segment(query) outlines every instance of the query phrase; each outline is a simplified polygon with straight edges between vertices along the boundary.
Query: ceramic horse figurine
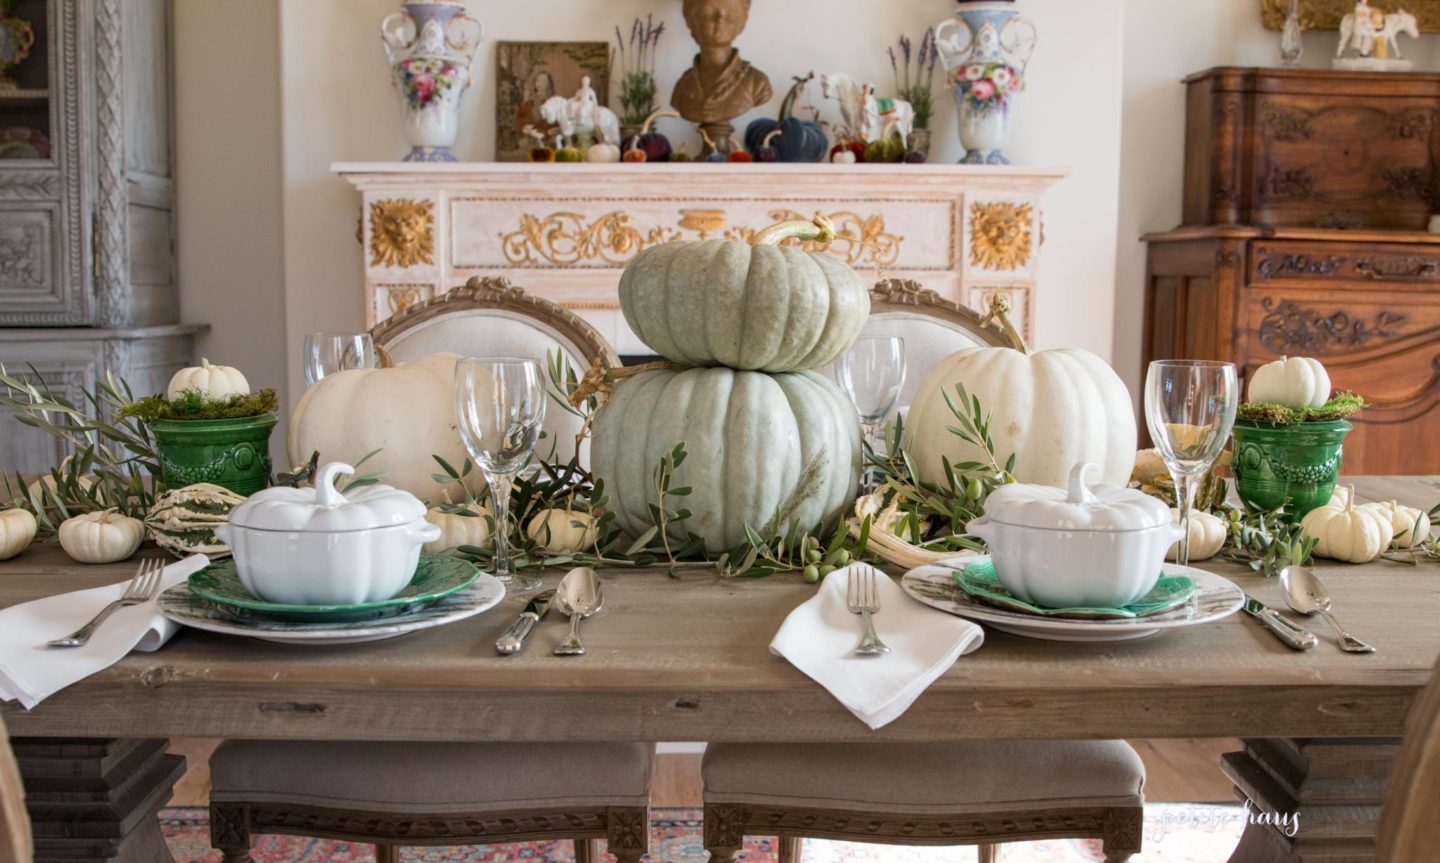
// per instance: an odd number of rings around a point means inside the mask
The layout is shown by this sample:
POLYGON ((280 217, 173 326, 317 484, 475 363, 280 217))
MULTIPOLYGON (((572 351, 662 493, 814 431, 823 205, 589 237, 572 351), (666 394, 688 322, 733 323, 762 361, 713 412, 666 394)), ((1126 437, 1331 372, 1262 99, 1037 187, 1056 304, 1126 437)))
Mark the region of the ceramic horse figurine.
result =
POLYGON ((1356 6, 1354 11, 1342 18, 1340 25, 1340 38, 1335 57, 1343 57, 1352 46, 1360 57, 1370 57, 1376 50, 1377 42, 1383 42, 1387 53, 1398 59, 1403 58, 1395 37, 1402 33, 1413 38, 1419 38, 1418 23, 1414 15, 1401 8, 1395 12, 1383 15, 1383 24, 1377 28, 1373 9, 1366 0, 1361 0, 1356 6))
POLYGON ((907 145, 914 126, 915 113, 912 105, 905 100, 876 98, 872 84, 861 85, 845 73, 830 73, 821 76, 823 98, 837 100, 844 125, 849 132, 863 142, 869 143, 879 139, 887 125, 893 125, 907 145))
POLYGON ((620 125, 617 115, 610 109, 598 104, 598 99, 590 83, 590 77, 585 75, 575 96, 569 99, 558 95, 547 99, 540 107, 541 116, 548 125, 558 128, 567 139, 583 136, 595 140, 601 137, 607 142, 616 143, 620 142, 620 125), (596 135, 597 126, 601 135, 596 135))

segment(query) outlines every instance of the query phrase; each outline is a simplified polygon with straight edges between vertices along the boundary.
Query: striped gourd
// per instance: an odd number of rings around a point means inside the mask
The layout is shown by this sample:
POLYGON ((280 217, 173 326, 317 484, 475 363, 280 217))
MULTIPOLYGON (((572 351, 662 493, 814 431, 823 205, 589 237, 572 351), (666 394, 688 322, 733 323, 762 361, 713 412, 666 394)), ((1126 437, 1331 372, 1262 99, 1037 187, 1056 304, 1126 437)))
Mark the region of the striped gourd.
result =
POLYGON ((202 553, 214 558, 228 556, 231 550, 215 536, 214 529, 227 522, 230 511, 246 499, 223 487, 208 483, 199 483, 165 492, 157 498, 145 521, 151 535, 157 544, 176 556, 182 557, 194 553, 202 553))

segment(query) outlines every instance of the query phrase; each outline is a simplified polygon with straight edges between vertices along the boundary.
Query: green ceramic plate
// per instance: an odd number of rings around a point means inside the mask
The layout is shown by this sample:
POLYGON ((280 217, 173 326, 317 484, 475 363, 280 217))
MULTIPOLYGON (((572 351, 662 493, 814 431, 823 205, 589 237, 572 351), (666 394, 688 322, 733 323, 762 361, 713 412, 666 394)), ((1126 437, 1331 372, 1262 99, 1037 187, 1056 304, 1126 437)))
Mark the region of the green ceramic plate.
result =
POLYGON ((1043 608, 1024 601, 1012 595, 1000 584, 992 562, 988 558, 954 571, 955 582, 963 592, 974 599, 1004 609, 1047 617, 1090 619, 1114 619, 1141 618, 1167 611, 1185 603, 1196 591, 1196 585, 1188 576, 1162 575, 1152 590, 1131 604, 1118 608, 1043 608))
POLYGON ((232 559, 218 561, 191 575, 187 583, 191 592, 211 602, 290 622, 342 622, 358 619, 370 619, 419 610, 469 586, 479 577, 480 570, 469 562, 445 555, 422 553, 410 584, 395 597, 381 601, 348 605, 296 605, 266 602, 250 593, 241 582, 232 559))

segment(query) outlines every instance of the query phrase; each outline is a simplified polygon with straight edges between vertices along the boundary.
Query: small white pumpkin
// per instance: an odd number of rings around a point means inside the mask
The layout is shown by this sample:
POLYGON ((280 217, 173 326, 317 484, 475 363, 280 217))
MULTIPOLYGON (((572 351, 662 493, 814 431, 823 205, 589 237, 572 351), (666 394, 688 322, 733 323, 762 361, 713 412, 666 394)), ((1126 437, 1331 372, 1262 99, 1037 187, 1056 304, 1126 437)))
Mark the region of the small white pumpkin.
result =
POLYGON ((1391 519, 1377 510, 1362 506, 1355 506, 1353 488, 1348 491, 1348 498, 1343 506, 1327 505, 1311 511, 1304 516, 1301 523, 1304 532, 1318 541, 1314 552, 1320 556, 1352 563, 1363 563, 1373 560, 1389 548, 1394 532, 1391 519))
MULTIPOLYGON (((38 501, 47 511, 58 515, 58 511, 50 501, 50 495, 57 490, 58 484, 53 473, 46 473, 30 483, 27 487, 26 492, 30 502, 38 501)), ((96 486, 98 479, 91 474, 78 476, 77 483, 81 490, 88 492, 96 486)), ((65 456, 57 470, 62 478, 68 475, 73 456, 65 456)))
POLYGON ((1333 507, 1344 508, 1351 500, 1353 493, 1353 487, 1341 486, 1337 485, 1332 492, 1332 494, 1326 506, 1333 507))
POLYGON ((488 506, 468 507, 468 511, 478 513, 474 515, 465 515, 445 511, 437 506, 427 509, 425 520, 441 529, 441 537, 422 546, 424 552, 437 553, 463 545, 489 548, 493 543, 492 528, 493 512, 488 506))
POLYGON ((543 549, 552 554, 570 554, 592 547, 596 539, 598 520, 589 512, 568 509, 552 508, 538 511, 527 524, 526 533, 531 540, 538 542, 543 549))
POLYGON ((97 564, 121 561, 133 555, 139 548, 145 536, 144 522, 120 514, 117 510, 111 509, 77 515, 63 522, 58 529, 58 538, 63 551, 79 563, 97 564))
POLYGON ((235 395, 244 395, 250 392, 249 384, 244 375, 233 367, 210 364, 209 359, 202 358, 200 366, 183 368, 172 376, 166 391, 166 398, 172 400, 186 390, 198 390, 213 399, 227 399, 235 395))
POLYGON ((1270 362, 1257 369, 1250 380, 1248 390, 1248 401, 1256 403, 1274 403, 1296 408, 1310 407, 1317 408, 1322 406, 1330 399, 1331 381, 1325 367, 1316 359, 1305 357, 1283 357, 1279 360, 1270 362))
MULTIPOLYGON (((1189 559, 1191 563, 1212 558, 1223 548, 1228 534, 1226 522, 1214 514, 1196 509, 1192 510, 1188 529, 1189 539, 1189 559)), ((1178 558, 1178 542, 1168 550, 1166 559, 1173 562, 1178 558)), ((1171 508, 1173 523, 1178 525, 1180 521, 1178 508, 1171 508)))
POLYGON ((33 541, 36 535, 38 526, 35 517, 29 511, 18 508, 0 510, 0 561, 10 559, 26 549, 33 541))
POLYGON ((1410 549, 1426 541, 1430 536, 1431 524, 1427 513, 1417 508, 1401 505, 1395 499, 1387 502, 1363 504, 1361 508, 1372 510, 1381 514, 1391 525, 1393 539, 1391 547, 1398 549, 1410 549))

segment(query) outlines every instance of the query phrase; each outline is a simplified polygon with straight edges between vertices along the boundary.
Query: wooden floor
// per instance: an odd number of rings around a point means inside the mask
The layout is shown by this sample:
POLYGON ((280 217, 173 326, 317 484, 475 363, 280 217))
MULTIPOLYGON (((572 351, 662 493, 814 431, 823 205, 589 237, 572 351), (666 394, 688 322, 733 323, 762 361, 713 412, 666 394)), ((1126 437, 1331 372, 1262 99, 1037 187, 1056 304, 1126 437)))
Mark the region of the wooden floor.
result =
MULTIPOLYGON (((1157 740, 1131 742, 1145 763, 1147 771, 1145 797, 1150 802, 1235 802, 1232 787, 1219 770, 1220 753, 1238 750, 1238 742, 1231 740, 1157 740)), ((658 757, 651 795, 652 807, 697 807, 701 806, 700 755, 688 754, 664 754, 658 757)), ((200 739, 173 740, 172 751, 187 757, 189 771, 176 787, 172 806, 207 806, 210 785, 208 759, 217 741, 200 739)))

